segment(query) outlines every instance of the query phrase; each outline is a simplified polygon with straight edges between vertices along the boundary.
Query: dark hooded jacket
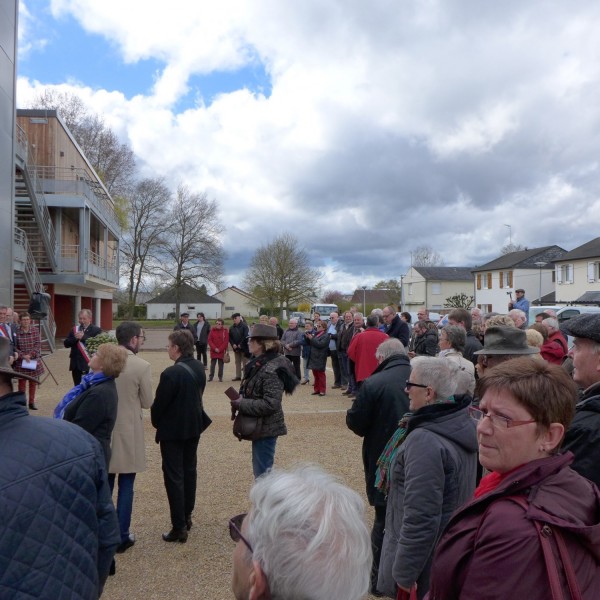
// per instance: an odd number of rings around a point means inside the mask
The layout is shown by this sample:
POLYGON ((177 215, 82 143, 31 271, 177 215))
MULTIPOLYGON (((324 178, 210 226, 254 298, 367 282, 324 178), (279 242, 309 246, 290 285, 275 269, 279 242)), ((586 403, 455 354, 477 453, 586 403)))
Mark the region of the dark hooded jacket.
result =
POLYGON ((410 338, 410 329, 407 323, 400 318, 399 315, 395 315, 395 316, 389 326, 385 331, 388 336, 399 339, 405 347, 408 347, 410 338))
POLYGON ((380 562, 377 590, 395 599, 398 584, 409 589, 416 581, 419 599, 423 598, 428 589, 432 555, 435 546, 453 512, 473 495, 475 484, 478 447, 474 421, 468 416, 467 409, 471 401, 470 396, 457 396, 455 402, 427 405, 415 412, 409 421, 405 441, 401 444, 391 469, 391 480, 386 513, 385 533, 380 562))
POLYGON ((385 506, 386 500, 383 494, 375 488, 375 480, 377 461, 391 436, 395 431, 402 416, 408 411, 409 400, 404 390, 411 369, 409 359, 404 355, 393 355, 382 362, 376 369, 373 374, 364 381, 346 416, 346 425, 356 434, 363 437, 362 454, 365 476, 367 497, 371 505, 385 506))
MULTIPOLYGON (((568 467, 573 455, 569 453, 531 461, 525 464, 500 483, 498 487, 477 499, 473 499, 453 515, 436 549, 431 575, 430 600, 504 600, 508 598, 532 600, 548 600, 551 596, 549 581, 540 540, 533 519, 560 529, 573 565, 583 600, 597 600, 600 587, 600 494, 594 485, 568 467), (507 497, 514 495, 524 496, 528 504, 527 510, 507 497)), ((572 598, 564 586, 562 598, 572 598)))
POLYGON ((600 489, 600 381, 586 389, 576 407, 576 412, 573 420, 566 434, 562 448, 563 452, 572 451, 575 457, 571 467, 580 474, 594 482, 600 489))

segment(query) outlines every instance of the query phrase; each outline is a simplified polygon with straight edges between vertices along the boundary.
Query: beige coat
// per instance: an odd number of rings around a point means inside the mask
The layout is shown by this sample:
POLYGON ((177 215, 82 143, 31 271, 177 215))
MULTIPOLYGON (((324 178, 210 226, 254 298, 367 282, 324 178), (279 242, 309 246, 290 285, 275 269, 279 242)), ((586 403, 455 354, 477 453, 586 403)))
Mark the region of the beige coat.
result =
POLYGON ((145 448, 143 418, 142 408, 150 408, 153 402, 151 367, 149 363, 128 350, 128 358, 125 368, 115 381, 118 394, 118 406, 117 417, 112 436, 112 452, 109 473, 137 473, 146 470, 145 448))

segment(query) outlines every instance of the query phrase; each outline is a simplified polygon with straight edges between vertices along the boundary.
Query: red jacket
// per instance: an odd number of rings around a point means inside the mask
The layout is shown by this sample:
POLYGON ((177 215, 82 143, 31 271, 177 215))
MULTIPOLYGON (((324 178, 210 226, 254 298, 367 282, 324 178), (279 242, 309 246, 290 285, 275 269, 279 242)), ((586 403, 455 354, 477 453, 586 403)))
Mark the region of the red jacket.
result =
POLYGON ((375 356, 375 352, 378 346, 383 342, 389 339, 388 335, 374 327, 369 328, 353 337, 348 349, 348 356, 355 364, 355 377, 357 382, 361 382, 372 374, 379 365, 375 356))
POLYGON ((229 342, 229 330, 223 327, 219 329, 215 326, 213 326, 208 336, 208 345, 210 352, 211 359, 223 359, 229 342))
MULTIPOLYGON (((569 466, 573 459, 573 453, 531 461, 515 471, 493 490, 477 499, 473 499, 454 513, 437 545, 433 562, 428 600, 504 600, 508 599, 547 600, 551 597, 549 581, 539 537, 532 519, 557 527, 563 534, 581 592, 583 600, 597 600, 600 587, 600 501, 600 493, 595 485, 572 470, 569 466), (530 505, 525 513, 522 507, 505 496, 522 495, 530 505)), ((569 591, 564 589, 564 598, 570 598, 569 591)))
POLYGON ((568 348, 567 343, 563 335, 560 331, 556 331, 548 337, 540 349, 541 356, 547 361, 553 364, 561 365, 568 352, 568 348))

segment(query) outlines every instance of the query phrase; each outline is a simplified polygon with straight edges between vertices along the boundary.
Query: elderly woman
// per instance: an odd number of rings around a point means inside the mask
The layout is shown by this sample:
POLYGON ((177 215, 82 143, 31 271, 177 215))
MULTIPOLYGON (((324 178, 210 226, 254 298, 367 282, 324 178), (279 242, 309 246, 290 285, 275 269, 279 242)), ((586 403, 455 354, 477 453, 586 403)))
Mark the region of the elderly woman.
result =
POLYGON ((574 458, 570 452, 560 456, 558 450, 575 411, 576 387, 561 367, 525 358, 517 358, 488 370, 479 385, 480 405, 469 410, 477 424, 480 462, 491 473, 483 478, 472 499, 453 515, 437 547, 432 570, 430 600, 445 600, 465 598, 546 600, 550 598, 597 599, 600 586, 600 522, 600 493, 593 484, 568 467, 574 458), (565 578, 569 563, 574 571, 573 587, 569 593, 565 578), (556 579, 550 574, 558 567, 556 579))
POLYGON ((403 417, 398 430, 387 445, 380 461, 389 463, 389 491, 377 589, 391 598, 408 596, 410 589, 416 585, 418 598, 422 599, 428 590, 431 560, 434 546, 453 512, 471 496, 475 488, 477 457, 477 442, 474 425, 470 420, 467 410, 470 404, 470 397, 454 396, 456 367, 444 358, 418 357, 411 361, 412 370, 405 387, 410 401, 408 414, 403 417))
POLYGON ((327 331, 328 327, 328 322, 319 320, 316 324, 316 331, 314 333, 305 333, 305 337, 310 345, 311 349, 308 361, 308 368, 312 371, 314 379, 313 395, 325 396, 326 390, 326 370, 327 358, 329 354, 329 349, 330 335, 327 331))
POLYGON ((254 477, 257 478, 273 467, 277 437, 287 433, 282 406, 283 393, 292 394, 299 382, 294 373, 291 363, 280 352, 281 344, 278 338, 276 328, 270 325, 258 324, 252 327, 249 337, 249 349, 253 358, 245 365, 244 374, 240 387, 240 397, 231 401, 232 412, 260 418, 260 429, 252 443, 252 462, 254 477))
POLYGON ((91 358, 89 363, 90 373, 83 376, 81 383, 70 390, 56 408, 54 413, 55 417, 77 424, 96 438, 102 446, 106 460, 107 470, 110 462, 111 452, 111 437, 117 414, 118 395, 114 379, 118 377, 125 366, 127 361, 127 351, 123 347, 112 344, 101 344, 91 358))
POLYGON ((207 339, 210 352, 211 360, 208 382, 213 381, 215 371, 215 367, 218 363, 218 378, 221 383, 223 381, 224 359, 229 342, 229 331, 225 328, 223 319, 220 318, 216 319, 214 327, 211 329, 207 339))
MULTIPOLYGON (((15 333, 15 346, 18 356, 13 365, 14 370, 38 379, 45 372, 41 358, 41 341, 39 328, 32 326, 30 313, 26 312, 22 312, 19 319, 20 324, 15 333)), ((38 382, 29 379, 29 392, 28 405, 30 410, 38 410, 35 401, 36 393, 38 382)), ((19 379, 18 384, 18 388, 19 392, 25 392, 26 388, 26 379, 19 379)))

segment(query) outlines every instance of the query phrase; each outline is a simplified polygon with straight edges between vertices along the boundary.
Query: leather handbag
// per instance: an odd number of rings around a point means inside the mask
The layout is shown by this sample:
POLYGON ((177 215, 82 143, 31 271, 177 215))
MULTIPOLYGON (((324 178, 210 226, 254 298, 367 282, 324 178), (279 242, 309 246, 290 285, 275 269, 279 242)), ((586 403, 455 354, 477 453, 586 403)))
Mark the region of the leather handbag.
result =
POLYGON ((225 363, 229 363, 231 359, 230 356, 229 351, 225 351, 223 359, 224 364, 225 363))
POLYGON ((237 437, 239 441, 246 440, 254 441, 254 440, 259 439, 262 427, 262 417, 257 417, 243 414, 238 411, 233 423, 233 434, 237 437))

